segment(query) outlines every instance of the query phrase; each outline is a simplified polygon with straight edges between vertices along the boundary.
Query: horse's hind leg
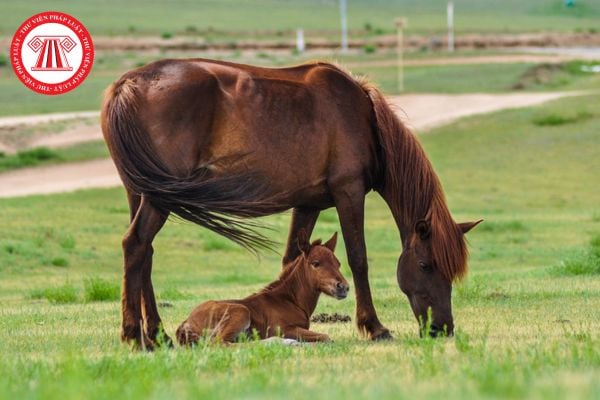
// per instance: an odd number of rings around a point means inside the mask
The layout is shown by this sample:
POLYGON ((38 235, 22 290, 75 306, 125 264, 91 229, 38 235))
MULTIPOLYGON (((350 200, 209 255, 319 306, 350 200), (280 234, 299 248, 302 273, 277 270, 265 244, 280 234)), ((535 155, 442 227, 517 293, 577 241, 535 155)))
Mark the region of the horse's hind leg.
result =
POLYGON ((365 191, 362 184, 356 183, 337 188, 333 192, 334 198, 340 221, 350 267, 352 271, 355 288, 357 307, 356 315, 358 328, 362 333, 367 335, 374 340, 391 338, 389 330, 384 327, 378 319, 372 299, 368 277, 368 268, 366 246, 364 234, 364 207, 365 191))
POLYGON ((306 232, 308 237, 310 238, 320 212, 320 210, 313 208, 297 207, 293 209, 291 224, 286 249, 282 262, 284 266, 295 259, 301 254, 297 244, 298 232, 303 228, 306 232))
POLYGON ((147 259, 143 268, 142 275, 142 312, 144 319, 145 327, 145 331, 148 338, 157 344, 163 343, 169 346, 172 346, 172 340, 165 332, 163 328, 161 319, 159 315, 152 283, 151 279, 152 263, 151 257, 147 259), (159 334, 161 338, 160 342, 156 341, 159 334))
POLYGON ((154 299, 153 291, 145 289, 145 285, 151 284, 150 277, 153 250, 152 241, 167 219, 167 215, 159 213, 142 195, 141 199, 135 195, 128 194, 133 217, 131 224, 123 240, 124 264, 124 273, 122 293, 122 330, 121 337, 123 341, 133 342, 137 345, 151 349, 155 344, 153 340, 144 333, 141 321, 143 314, 145 314, 147 327, 155 329, 160 325, 160 320, 154 299), (142 315, 142 302, 145 308, 142 315), (132 211, 137 204, 137 211, 132 211))

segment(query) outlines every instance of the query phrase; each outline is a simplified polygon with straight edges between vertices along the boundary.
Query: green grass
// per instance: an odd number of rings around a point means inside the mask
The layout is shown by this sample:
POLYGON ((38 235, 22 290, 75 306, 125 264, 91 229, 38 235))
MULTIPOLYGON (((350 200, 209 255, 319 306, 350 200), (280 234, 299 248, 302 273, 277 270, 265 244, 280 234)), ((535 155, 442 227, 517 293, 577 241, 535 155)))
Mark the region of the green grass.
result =
POLYGON ((63 148, 50 149, 42 147, 29 150, 25 150, 12 155, 6 155, 0 154, 0 172, 27 167, 66 163, 94 159, 105 158, 109 156, 105 143, 101 141, 95 141, 75 145, 63 148))
MULTIPOLYGON (((513 110, 465 119, 420 136, 443 182, 453 214, 458 221, 482 218, 486 221, 468 235, 470 244, 470 276, 454 287, 455 338, 442 340, 418 339, 417 325, 407 301, 397 287, 395 269, 400 248, 398 234, 383 201, 371 194, 367 201, 366 233, 373 295, 381 319, 396 335, 393 342, 372 343, 361 340, 352 324, 313 324, 313 329, 330 334, 335 343, 291 348, 250 343, 232 347, 204 346, 145 354, 134 353, 119 342, 120 301, 85 302, 85 281, 91 276, 115 287, 122 277, 121 239, 129 217, 122 189, 80 191, 76 193, 0 200, 0 355, 0 398, 153 398, 377 398, 502 398, 567 399, 596 398, 600 388, 600 280, 596 274, 555 273, 555 268, 580 253, 596 252, 600 245, 600 193, 597 189, 597 172, 600 168, 600 120, 593 95, 561 99, 538 108, 513 110), (538 125, 533 122, 535 115, 562 114, 567 108, 589 113, 591 117, 560 125, 538 125), (69 265, 59 268, 47 262, 54 257, 65 257, 69 265)), ((154 244, 153 280, 166 330, 170 335, 196 304, 204 300, 233 298, 250 294, 274 278, 280 269, 280 256, 266 253, 259 259, 236 248, 220 248, 212 233, 174 220, 161 231, 154 244)), ((321 299, 316 312, 353 314, 354 300, 321 299)), ((330 209, 320 217, 314 237, 328 238, 340 225, 330 209)), ((282 243, 289 224, 289 213, 265 219, 274 230, 266 234, 282 243)), ((338 250, 344 275, 350 277, 341 240, 338 250)))
MULTIPOLYGON (((83 22, 93 35, 148 35, 157 37, 165 31, 177 35, 193 35, 199 32, 210 38, 217 38, 225 31, 257 31, 272 30, 275 37, 291 36, 291 31, 301 27, 307 30, 339 30, 339 9, 336 1, 305 0, 298 2, 266 0, 234 1, 183 0, 167 2, 135 0, 125 3, 114 0, 104 1, 101 6, 89 0, 75 2, 64 0, 54 0, 51 7, 42 7, 32 0, 15 2, 2 2, 0 8, 0 14, 6 16, 0 23, 0 35, 11 35, 24 19, 45 9, 54 9, 72 14, 83 22)), ((600 5, 594 0, 578 0, 576 7, 566 8, 561 1, 531 0, 527 1, 507 0, 500 2, 489 0, 455 0, 455 26, 458 33, 482 32, 585 31, 597 29, 600 16, 600 5)), ((368 36, 393 30, 393 18, 401 16, 408 18, 407 33, 444 34, 446 29, 445 7, 447 3, 434 0, 411 1, 407 0, 358 0, 348 2, 348 28, 364 30, 368 36)))
POLYGON ((0 154, 0 171, 25 167, 33 166, 47 162, 55 161, 60 159, 58 153, 50 149, 44 147, 40 147, 29 150, 20 151, 13 155, 8 155, 0 154))

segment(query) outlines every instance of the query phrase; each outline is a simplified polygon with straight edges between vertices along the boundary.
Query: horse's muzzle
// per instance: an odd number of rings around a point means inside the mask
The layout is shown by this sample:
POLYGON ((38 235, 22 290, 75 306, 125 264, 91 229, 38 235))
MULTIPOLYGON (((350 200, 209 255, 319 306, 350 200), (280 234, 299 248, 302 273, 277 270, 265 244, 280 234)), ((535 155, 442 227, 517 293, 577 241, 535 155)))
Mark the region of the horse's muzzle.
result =
POLYGON ((430 337, 434 338, 443 337, 449 337, 453 336, 453 328, 452 326, 449 330, 445 324, 443 328, 435 324, 432 324, 428 333, 430 337))

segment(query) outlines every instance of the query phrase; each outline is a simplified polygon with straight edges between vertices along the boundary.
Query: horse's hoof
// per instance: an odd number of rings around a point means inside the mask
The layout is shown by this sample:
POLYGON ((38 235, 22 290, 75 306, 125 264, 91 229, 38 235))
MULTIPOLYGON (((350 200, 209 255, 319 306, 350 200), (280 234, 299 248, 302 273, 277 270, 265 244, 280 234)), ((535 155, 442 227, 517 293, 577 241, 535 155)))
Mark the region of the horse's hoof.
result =
POLYGON ((121 338, 122 342, 128 344, 133 351, 152 351, 156 348, 156 343, 152 340, 145 334, 143 336, 137 335, 133 336, 131 335, 127 335, 125 332, 121 334, 121 338))
POLYGON ((169 336, 163 331, 161 331, 156 337, 154 341, 154 344, 158 347, 165 347, 170 349, 175 347, 173 341, 170 336, 169 336))
POLYGON ((394 338, 393 337, 390 332, 387 328, 381 328, 373 332, 370 336, 371 340, 376 341, 387 340, 391 340, 394 338))

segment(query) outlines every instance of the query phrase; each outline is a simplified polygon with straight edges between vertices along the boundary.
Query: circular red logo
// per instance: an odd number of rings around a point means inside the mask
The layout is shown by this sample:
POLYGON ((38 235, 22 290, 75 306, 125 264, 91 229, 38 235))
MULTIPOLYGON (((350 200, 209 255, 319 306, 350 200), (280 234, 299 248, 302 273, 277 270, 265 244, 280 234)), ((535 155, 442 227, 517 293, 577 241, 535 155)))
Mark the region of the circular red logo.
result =
POLYGON ((12 67, 18 78, 30 89, 38 93, 49 95, 56 95, 65 93, 74 89, 83 82, 91 70, 94 58, 94 51, 91 36, 83 24, 72 16, 61 12, 47 11, 28 18, 18 29, 12 39, 10 54, 12 67))

